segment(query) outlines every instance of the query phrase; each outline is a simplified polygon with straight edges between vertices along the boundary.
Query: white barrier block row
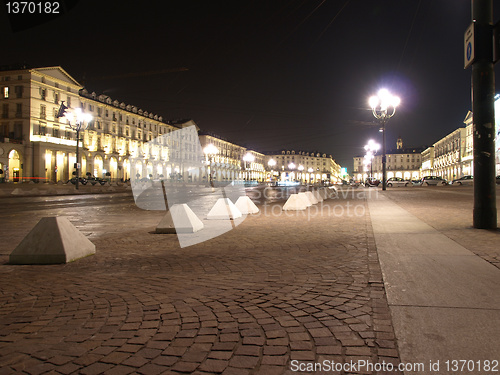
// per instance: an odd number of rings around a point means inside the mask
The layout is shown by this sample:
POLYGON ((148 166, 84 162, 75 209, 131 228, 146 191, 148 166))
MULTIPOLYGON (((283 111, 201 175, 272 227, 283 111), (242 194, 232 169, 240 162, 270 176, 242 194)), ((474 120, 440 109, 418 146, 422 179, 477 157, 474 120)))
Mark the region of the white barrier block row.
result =
POLYGON ((259 212, 259 209, 248 196, 244 195, 246 196, 240 196, 237 200, 235 204, 236 208, 238 208, 243 215, 251 214, 255 214, 259 212))
POLYGON ((9 259, 9 264, 54 264, 67 263, 90 255, 95 254, 95 245, 89 240, 65 217, 43 217, 37 224, 11 253, 9 259))
POLYGON ((309 191, 305 192, 305 193, 309 200, 313 205, 318 203, 318 201, 315 197, 311 191, 309 191))
POLYGON ((324 200, 318 190, 315 190, 312 192, 314 196, 317 200, 319 202, 323 202, 324 200))
POLYGON ((290 196, 284 205, 283 208, 284 211, 289 211, 287 210, 293 211, 300 210, 304 210, 308 207, 307 206, 306 202, 300 196, 299 198, 299 194, 291 194, 290 196))
POLYGON ((208 214, 206 219, 217 220, 226 220, 230 219, 233 220, 242 217, 242 213, 240 211, 232 202, 229 198, 219 198, 208 214))
POLYGON ((303 200, 306 206, 308 207, 312 206, 312 203, 309 198, 305 192, 302 192, 298 193, 299 198, 303 200))
POLYGON ((174 204, 162 219, 156 228, 156 233, 164 233, 168 234, 181 233, 194 233, 204 228, 204 224, 202 222, 191 209, 187 204, 174 204))

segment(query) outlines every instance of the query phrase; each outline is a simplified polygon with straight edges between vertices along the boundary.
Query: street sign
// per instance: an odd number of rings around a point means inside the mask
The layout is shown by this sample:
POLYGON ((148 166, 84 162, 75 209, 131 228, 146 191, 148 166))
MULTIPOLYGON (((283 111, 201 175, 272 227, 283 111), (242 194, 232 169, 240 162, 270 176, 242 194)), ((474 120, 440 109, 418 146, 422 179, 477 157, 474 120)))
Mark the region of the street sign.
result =
POLYGON ((474 42, 474 21, 467 29, 464 35, 464 69, 468 68, 473 62, 475 57, 474 42))

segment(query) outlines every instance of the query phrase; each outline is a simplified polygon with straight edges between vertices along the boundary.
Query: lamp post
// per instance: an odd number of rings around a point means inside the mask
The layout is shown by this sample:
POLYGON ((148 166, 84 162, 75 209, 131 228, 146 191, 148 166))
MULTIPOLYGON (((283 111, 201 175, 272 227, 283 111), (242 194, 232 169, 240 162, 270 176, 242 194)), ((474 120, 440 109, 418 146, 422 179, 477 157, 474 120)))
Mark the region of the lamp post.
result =
POLYGON ((248 152, 244 155, 243 159, 245 168, 246 179, 248 180, 250 179, 249 177, 248 164, 254 162, 255 158, 255 156, 249 152, 248 152))
POLYGON ((370 161, 370 177, 373 177, 373 160, 375 155, 380 148, 380 145, 374 141, 373 140, 369 140, 367 144, 367 145, 364 146, 365 151, 367 152, 365 158, 367 157, 370 161))
POLYGON ((69 125, 72 129, 76 131, 76 164, 75 162, 76 175, 75 188, 79 190, 79 172, 80 168, 79 151, 80 131, 86 129, 90 121, 92 121, 93 117, 90 113, 84 113, 81 108, 77 108, 72 112, 67 111, 68 107, 64 106, 64 101, 62 101, 56 118, 62 117, 64 116, 67 120, 69 125), (76 120, 74 124, 72 124, 72 120, 76 120))
POLYGON ((273 159, 271 159, 268 161, 268 165, 271 169, 271 179, 270 177, 271 183, 273 182, 274 170, 274 166, 276 165, 276 161, 273 159))
POLYGON ((382 189, 386 191, 386 140, 385 127, 388 120, 395 114, 396 108, 400 103, 399 97, 393 95, 386 89, 381 89, 376 96, 372 96, 369 100, 369 104, 372 109, 372 112, 375 118, 379 120, 381 124, 381 129, 383 137, 383 144, 382 151, 383 149, 382 162, 382 189))
POLYGON ((301 184, 303 179, 303 173, 304 167, 303 165, 299 165, 298 168, 299 172, 300 171, 299 175, 300 175, 299 179, 301 180, 301 184))
POLYGON ((310 167, 308 170, 310 179, 309 183, 310 181, 311 185, 313 182, 314 174, 313 176, 314 170, 314 169, 310 167))
POLYGON ((215 187, 214 186, 212 175, 212 170, 211 166, 213 157, 218 154, 218 149, 212 144, 208 144, 203 150, 209 160, 208 168, 209 178, 209 182, 211 187, 215 187))

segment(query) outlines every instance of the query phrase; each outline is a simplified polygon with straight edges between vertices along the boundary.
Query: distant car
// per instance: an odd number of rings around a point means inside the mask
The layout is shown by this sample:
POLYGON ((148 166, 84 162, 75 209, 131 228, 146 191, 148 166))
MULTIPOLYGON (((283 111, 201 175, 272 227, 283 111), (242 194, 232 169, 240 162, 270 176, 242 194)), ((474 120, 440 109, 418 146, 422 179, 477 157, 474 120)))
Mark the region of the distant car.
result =
POLYGON ((467 175, 457 179, 453 180, 452 183, 454 185, 473 185, 473 176, 469 175, 467 175))
POLYGON ((375 187, 379 185, 381 181, 373 177, 370 177, 365 180, 365 186, 368 187, 375 187))
POLYGON ((424 176, 421 180, 420 185, 425 186, 434 185, 432 186, 441 185, 448 185, 448 181, 445 179, 441 177, 437 176, 424 176))
MULTIPOLYGON (((86 185, 88 181, 84 178, 83 177, 79 177, 79 184, 86 185)), ((76 177, 74 177, 70 179, 70 180, 68 181, 74 185, 76 185, 76 177)))
POLYGON ((92 185, 96 185, 98 182, 100 185, 104 185, 106 182, 107 181, 103 179, 98 177, 93 176, 89 176, 87 179, 92 185))
POLYGON ((412 182, 408 180, 404 180, 403 178, 397 177, 392 177, 388 179, 386 183, 386 186, 389 187, 396 186, 394 187, 401 186, 411 186, 412 184, 412 182))

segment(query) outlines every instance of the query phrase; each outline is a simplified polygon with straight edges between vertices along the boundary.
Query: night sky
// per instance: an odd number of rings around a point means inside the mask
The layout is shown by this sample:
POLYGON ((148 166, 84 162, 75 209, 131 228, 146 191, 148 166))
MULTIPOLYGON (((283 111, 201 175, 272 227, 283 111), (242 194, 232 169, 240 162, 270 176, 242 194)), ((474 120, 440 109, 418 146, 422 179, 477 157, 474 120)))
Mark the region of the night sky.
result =
MULTIPOLYGON (((20 62, 35 67, 60 65, 91 92, 101 93, 170 119, 193 119, 201 128, 258 151, 278 150, 283 148, 331 153, 340 164, 352 171, 352 156, 363 154, 363 147, 370 138, 382 140, 366 101, 383 86, 401 97, 401 105, 387 127, 388 148, 393 147, 399 135, 407 147, 430 145, 460 126, 471 106, 470 95, 471 69, 463 70, 463 35, 471 20, 471 2, 467 0, 287 0, 223 1, 211 0, 189 1, 99 1, 83 0, 64 15, 46 23, 23 31, 13 32, 3 8, 0 17, 2 40, 0 66, 20 62)), ((500 21, 500 5, 496 4, 494 21, 500 21)))

